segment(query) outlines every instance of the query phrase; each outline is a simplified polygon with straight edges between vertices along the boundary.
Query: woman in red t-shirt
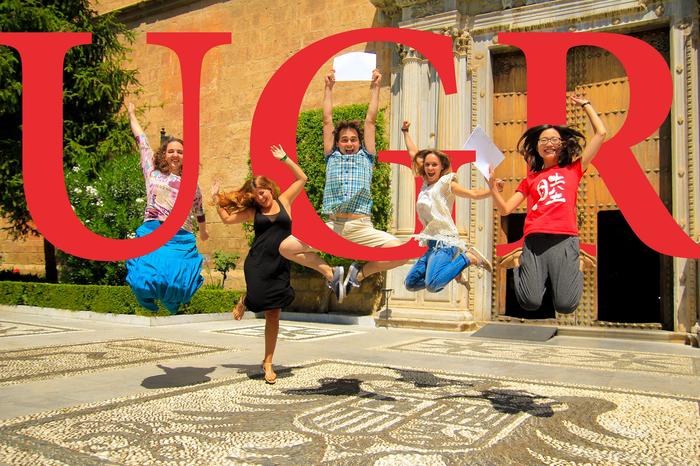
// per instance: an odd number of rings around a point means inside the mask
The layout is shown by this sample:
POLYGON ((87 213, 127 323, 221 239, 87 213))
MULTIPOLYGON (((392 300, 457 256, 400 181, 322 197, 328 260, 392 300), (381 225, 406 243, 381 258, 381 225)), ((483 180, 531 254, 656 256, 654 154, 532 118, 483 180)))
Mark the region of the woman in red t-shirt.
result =
POLYGON ((514 260, 519 264, 514 270, 515 292, 519 303, 524 310, 536 310, 541 306, 548 277, 551 284, 555 311, 563 313, 571 313, 577 308, 583 291, 583 276, 579 266, 579 244, 576 209, 577 191, 582 176, 604 142, 606 135, 606 127, 588 100, 573 96, 571 100, 583 108, 591 122, 594 133, 587 145, 584 135, 576 130, 565 126, 541 125, 528 129, 518 141, 518 149, 528 164, 528 175, 518 186, 515 193, 506 201, 496 189, 493 175, 489 181, 495 202, 502 216, 508 215, 527 198, 527 211, 524 228, 524 243, 521 255, 514 260))

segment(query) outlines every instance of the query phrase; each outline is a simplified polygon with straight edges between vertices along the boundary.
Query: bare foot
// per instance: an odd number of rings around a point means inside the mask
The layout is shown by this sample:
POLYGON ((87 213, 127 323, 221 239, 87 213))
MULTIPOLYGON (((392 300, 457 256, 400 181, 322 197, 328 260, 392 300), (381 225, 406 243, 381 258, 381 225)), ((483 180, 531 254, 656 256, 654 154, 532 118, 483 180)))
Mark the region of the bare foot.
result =
POLYGON ((236 305, 232 311, 233 317, 236 320, 241 320, 243 317, 244 313, 246 309, 245 307, 244 300, 245 296, 241 296, 241 297, 236 305))

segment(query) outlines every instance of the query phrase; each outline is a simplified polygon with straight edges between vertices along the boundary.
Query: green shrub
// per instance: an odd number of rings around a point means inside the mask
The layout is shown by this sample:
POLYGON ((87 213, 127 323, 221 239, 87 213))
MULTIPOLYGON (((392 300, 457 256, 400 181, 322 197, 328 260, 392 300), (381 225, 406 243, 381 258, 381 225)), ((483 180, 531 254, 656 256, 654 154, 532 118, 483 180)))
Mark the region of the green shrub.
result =
MULTIPOLYGON (((81 285, 14 282, 0 282, 0 304, 15 305, 26 305, 71 310, 79 310, 103 313, 152 315, 170 315, 164 308, 155 314, 140 307, 128 286, 81 285)), ((189 304, 181 306, 178 314, 193 314, 227 312, 237 303, 241 295, 239 291, 223 290, 210 290, 200 289, 189 304)))

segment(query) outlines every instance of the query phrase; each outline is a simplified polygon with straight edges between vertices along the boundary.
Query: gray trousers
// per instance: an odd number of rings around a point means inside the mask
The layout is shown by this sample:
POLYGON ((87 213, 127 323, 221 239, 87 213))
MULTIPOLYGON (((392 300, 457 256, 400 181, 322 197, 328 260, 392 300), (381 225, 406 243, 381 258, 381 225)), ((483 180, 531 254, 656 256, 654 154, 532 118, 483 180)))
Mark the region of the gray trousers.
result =
POLYGON ((579 268, 579 240, 577 236, 538 233, 529 235, 525 239, 519 267, 514 268, 514 280, 516 296, 521 307, 526 310, 537 310, 541 306, 548 277, 551 284, 554 309, 561 313, 570 313, 577 309, 583 290, 583 275, 579 268))

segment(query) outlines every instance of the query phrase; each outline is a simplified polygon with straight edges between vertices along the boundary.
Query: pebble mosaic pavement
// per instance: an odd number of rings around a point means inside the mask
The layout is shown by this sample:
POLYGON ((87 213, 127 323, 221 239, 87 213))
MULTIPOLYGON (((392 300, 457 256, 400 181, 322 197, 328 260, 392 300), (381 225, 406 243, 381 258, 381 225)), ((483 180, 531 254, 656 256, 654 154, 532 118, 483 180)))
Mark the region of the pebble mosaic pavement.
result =
POLYGON ((219 348, 190 343, 165 341, 153 339, 125 339, 81 344, 43 347, 0 352, 0 385, 11 384, 89 372, 111 368, 131 366, 151 361, 200 355, 232 349, 219 348))
POLYGON ((28 336, 33 335, 42 335, 47 334, 81 331, 80 329, 31 324, 8 321, 0 321, 0 337, 28 336))
POLYGON ((190 387, 156 391, 120 399, 0 421, 0 461, 9 464, 244 464, 370 464, 377 465, 400 464, 667 464, 690 465, 700 463, 700 398, 664 395, 644 392, 376 365, 346 361, 325 360, 278 368, 278 384, 263 384, 257 369, 190 387))
POLYGON ((476 359, 507 361, 545 365, 573 367, 612 371, 626 371, 665 374, 663 375, 700 377, 700 359, 686 356, 613 350, 522 343, 511 341, 502 341, 481 339, 475 340, 436 338, 426 338, 381 348, 391 350, 453 356, 476 359))
MULTIPOLYGON (((353 335, 359 333, 354 331, 330 329, 331 328, 319 328, 289 325, 280 325, 278 339, 290 341, 300 341, 333 337, 353 335)), ((265 324, 261 324, 244 327, 236 327, 228 329, 218 330, 213 331, 213 333, 220 333, 252 337, 264 337, 265 324)))

